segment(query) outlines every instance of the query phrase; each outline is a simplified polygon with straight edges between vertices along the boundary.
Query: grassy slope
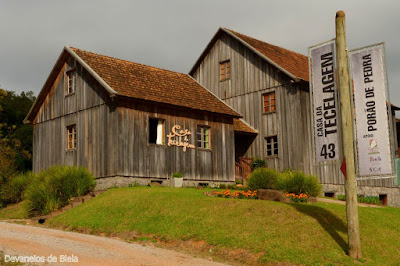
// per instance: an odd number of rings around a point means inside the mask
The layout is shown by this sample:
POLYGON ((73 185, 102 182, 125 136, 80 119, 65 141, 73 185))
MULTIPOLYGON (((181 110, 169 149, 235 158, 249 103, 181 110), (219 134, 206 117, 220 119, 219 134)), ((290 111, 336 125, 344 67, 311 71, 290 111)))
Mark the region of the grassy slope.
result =
POLYGON ((1 209, 0 210, 0 220, 5 219, 27 219, 28 217, 28 213, 24 207, 24 205, 23 207, 24 202, 22 202, 18 204, 13 204, 1 209))
MULTIPOLYGON (((111 233, 115 232, 136 231, 143 234, 154 234, 168 240, 177 239, 190 239, 203 240, 217 247, 248 249, 255 253, 263 252, 260 261, 271 262, 286 262, 308 264, 317 264, 340 263, 349 264, 353 262, 345 253, 347 240, 345 218, 345 206, 333 204, 321 203, 311 205, 291 204, 254 200, 239 200, 202 196, 203 190, 189 189, 138 187, 140 188, 129 188, 113 189, 84 204, 70 210, 52 219, 50 223, 56 226, 69 226, 73 228, 89 228, 93 231, 111 233)), ((400 237, 400 210, 395 208, 360 208, 360 214, 363 257, 368 264, 379 265, 395 264, 399 262, 398 241, 400 237)))

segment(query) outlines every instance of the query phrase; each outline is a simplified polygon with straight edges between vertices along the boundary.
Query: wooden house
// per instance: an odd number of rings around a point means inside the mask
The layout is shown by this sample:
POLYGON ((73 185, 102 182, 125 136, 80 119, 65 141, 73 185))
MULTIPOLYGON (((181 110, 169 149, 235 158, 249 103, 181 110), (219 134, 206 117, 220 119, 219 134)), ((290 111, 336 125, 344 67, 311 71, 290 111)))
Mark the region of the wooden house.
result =
POLYGON ((164 183, 174 172, 182 172, 185 185, 195 185, 201 183, 232 183, 234 179, 234 131, 252 135, 256 133, 240 119, 241 115, 202 86, 189 75, 174 72, 105 56, 66 46, 63 50, 24 122, 33 124, 33 171, 37 172, 55 165, 85 166, 96 176, 99 188, 136 183, 144 184, 155 182, 164 183))
MULTIPOLYGON (((306 56, 264 42, 228 29, 220 28, 213 37, 192 68, 189 73, 201 84, 243 116, 244 120, 259 133, 257 137, 235 133, 235 156, 237 169, 247 167, 246 158, 259 157, 267 159, 268 166, 277 170, 290 169, 299 170, 317 175, 324 186, 324 190, 327 195, 344 194, 344 184, 345 180, 340 170, 340 162, 317 164, 313 161, 311 134, 311 120, 308 61, 306 56)), ((388 204, 400 206, 400 189, 394 185, 394 178, 383 178, 362 181, 358 181, 358 194, 372 196, 379 196, 386 200, 388 204)))

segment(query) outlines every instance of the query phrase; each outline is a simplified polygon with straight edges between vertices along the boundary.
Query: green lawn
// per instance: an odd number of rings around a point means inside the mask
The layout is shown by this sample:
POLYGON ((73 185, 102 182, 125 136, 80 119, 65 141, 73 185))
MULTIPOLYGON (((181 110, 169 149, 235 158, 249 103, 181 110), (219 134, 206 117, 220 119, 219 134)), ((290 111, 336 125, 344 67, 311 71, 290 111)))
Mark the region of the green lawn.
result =
MULTIPOLYGON (((99 233, 112 233, 134 231, 144 235, 150 235, 170 241, 177 240, 203 240, 219 249, 245 249, 260 255, 259 262, 286 262, 298 264, 351 264, 355 262, 346 255, 347 245, 345 206, 335 204, 319 203, 311 205, 301 204, 287 204, 270 201, 229 199, 203 196, 204 190, 171 188, 132 187, 126 188, 112 189, 101 195, 50 220, 52 226, 63 226, 80 230, 84 229, 99 233)), ((361 233, 363 257, 362 262, 368 265, 398 265, 400 261, 400 208, 360 208, 361 233)))

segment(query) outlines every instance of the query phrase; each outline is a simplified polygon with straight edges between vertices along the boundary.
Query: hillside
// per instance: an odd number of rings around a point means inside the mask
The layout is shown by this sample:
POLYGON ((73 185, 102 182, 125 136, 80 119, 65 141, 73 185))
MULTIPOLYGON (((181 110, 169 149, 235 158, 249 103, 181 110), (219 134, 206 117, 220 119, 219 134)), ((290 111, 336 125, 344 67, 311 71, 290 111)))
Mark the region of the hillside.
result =
MULTIPOLYGON (((288 204, 256 200, 215 198, 202 195, 205 190, 166 188, 133 187, 113 189, 97 197, 50 220, 52 226, 99 234, 105 233, 114 236, 124 236, 129 241, 146 241, 159 245, 177 249, 235 263, 273 262, 282 262, 298 264, 351 264, 355 262, 346 255, 347 245, 345 206, 326 203, 308 204, 288 204), (191 245, 182 244, 186 242, 191 245)), ((383 265, 399 263, 398 241, 400 237, 400 210, 395 208, 360 208, 360 217, 363 258, 360 262, 370 265, 383 265)))

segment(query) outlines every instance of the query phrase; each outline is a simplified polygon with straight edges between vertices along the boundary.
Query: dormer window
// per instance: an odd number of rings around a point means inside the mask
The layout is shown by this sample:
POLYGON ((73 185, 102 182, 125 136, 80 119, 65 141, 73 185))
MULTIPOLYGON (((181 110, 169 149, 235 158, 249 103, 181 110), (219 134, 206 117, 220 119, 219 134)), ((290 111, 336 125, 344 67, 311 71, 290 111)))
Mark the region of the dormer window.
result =
POLYGON ((230 79, 230 60, 227 60, 220 63, 220 81, 222 81, 230 79))
POLYGON ((76 90, 76 72, 75 70, 71 70, 66 73, 67 79, 67 95, 74 93, 76 90))

